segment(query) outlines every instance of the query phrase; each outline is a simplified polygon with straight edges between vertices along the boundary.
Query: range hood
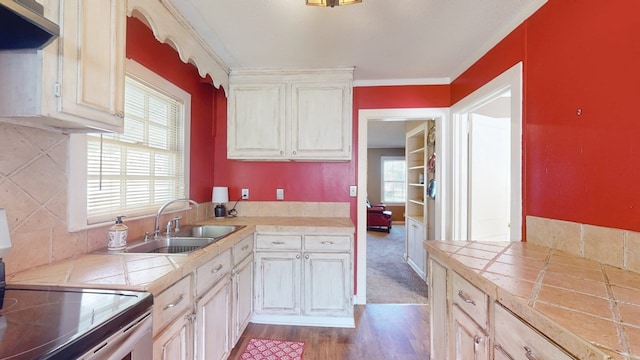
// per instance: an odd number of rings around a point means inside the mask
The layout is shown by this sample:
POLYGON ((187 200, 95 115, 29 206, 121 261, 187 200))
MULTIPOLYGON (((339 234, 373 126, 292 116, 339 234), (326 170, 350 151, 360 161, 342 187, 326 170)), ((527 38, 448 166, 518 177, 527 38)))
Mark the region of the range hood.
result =
POLYGON ((59 36, 59 26, 47 19, 43 15, 44 9, 42 5, 33 0, 0 0, 0 50, 29 49, 41 49, 59 36))

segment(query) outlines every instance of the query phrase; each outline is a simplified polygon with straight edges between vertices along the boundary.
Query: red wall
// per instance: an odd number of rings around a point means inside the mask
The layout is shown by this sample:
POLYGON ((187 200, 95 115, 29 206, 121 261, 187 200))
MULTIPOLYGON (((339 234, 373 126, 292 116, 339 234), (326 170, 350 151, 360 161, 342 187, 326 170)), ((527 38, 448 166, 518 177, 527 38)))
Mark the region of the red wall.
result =
POLYGON ((640 121, 631 108, 640 94, 640 68, 636 65, 640 54, 640 19, 637 15, 640 10, 640 3, 635 0, 620 0, 604 4, 599 1, 551 0, 521 26, 466 72, 452 83, 452 104, 457 101, 518 61, 524 61, 524 126, 523 130, 524 152, 524 214, 640 231, 640 190, 637 184, 640 177, 640 167, 637 160, 640 149, 640 121))
POLYGON ((213 103, 213 94, 216 89, 208 83, 201 80, 196 68, 192 65, 183 63, 175 50, 168 45, 159 43, 146 25, 134 18, 128 18, 127 27, 127 42, 126 57, 138 62, 176 85, 191 94, 191 143, 190 150, 191 158, 190 187, 190 197, 196 201, 201 202, 211 201, 211 184, 213 177, 213 165, 214 139, 212 133, 213 103))

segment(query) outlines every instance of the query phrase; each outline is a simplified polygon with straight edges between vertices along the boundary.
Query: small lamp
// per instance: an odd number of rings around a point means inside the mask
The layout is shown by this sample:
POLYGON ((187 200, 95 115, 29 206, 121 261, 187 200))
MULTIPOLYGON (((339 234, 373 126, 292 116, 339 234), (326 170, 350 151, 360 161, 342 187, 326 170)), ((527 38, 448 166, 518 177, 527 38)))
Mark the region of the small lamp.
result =
POLYGON ((223 203, 227 203, 229 201, 228 192, 228 187, 215 187, 214 185, 212 195, 212 202, 218 204, 214 210, 214 214, 216 218, 221 218, 226 216, 226 209, 223 203))

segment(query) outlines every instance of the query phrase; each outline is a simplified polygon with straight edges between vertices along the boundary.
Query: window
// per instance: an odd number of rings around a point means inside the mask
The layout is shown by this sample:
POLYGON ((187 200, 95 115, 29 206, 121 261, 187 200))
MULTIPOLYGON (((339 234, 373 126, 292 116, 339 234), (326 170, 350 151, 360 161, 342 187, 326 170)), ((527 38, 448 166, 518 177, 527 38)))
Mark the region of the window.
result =
POLYGON ((404 203, 406 198, 406 165, 404 157, 399 157, 383 156, 381 159, 381 164, 382 174, 381 178, 382 188, 382 194, 381 198, 383 203, 389 204, 398 203, 404 203))
POLYGON ((72 160, 72 164, 78 163, 72 174, 81 173, 81 179, 74 180, 70 193, 82 188, 81 195, 69 196, 74 198, 69 224, 72 230, 112 221, 116 215, 125 215, 131 218, 155 214, 160 205, 169 200, 188 197, 188 186, 189 150, 188 142, 190 111, 190 95, 137 63, 128 61, 125 85, 125 107, 124 130, 123 134, 107 133, 97 133, 82 135, 72 135, 72 148, 84 152, 84 160, 72 160))

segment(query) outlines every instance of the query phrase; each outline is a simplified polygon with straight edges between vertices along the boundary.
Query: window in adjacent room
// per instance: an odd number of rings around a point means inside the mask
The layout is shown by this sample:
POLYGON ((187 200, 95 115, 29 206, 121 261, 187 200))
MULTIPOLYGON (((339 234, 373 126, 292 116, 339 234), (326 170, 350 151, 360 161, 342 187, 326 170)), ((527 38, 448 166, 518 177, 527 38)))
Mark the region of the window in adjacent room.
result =
POLYGON ((125 82, 125 105, 124 132, 120 134, 112 133, 92 133, 84 135, 86 156, 84 174, 84 185, 86 189, 84 209, 80 217, 76 217, 70 227, 83 227, 110 222, 118 215, 124 215, 130 218, 154 214, 161 205, 169 200, 188 197, 188 142, 190 110, 190 95, 171 83, 131 60, 127 65, 127 74, 125 82))
POLYGON ((381 177, 382 193, 381 199, 384 204, 397 204, 404 203, 406 198, 406 165, 404 157, 388 156, 381 156, 381 169, 382 175, 381 177))

